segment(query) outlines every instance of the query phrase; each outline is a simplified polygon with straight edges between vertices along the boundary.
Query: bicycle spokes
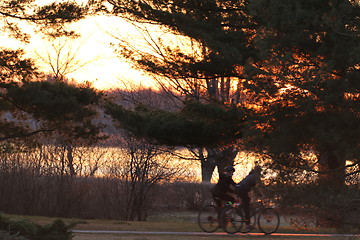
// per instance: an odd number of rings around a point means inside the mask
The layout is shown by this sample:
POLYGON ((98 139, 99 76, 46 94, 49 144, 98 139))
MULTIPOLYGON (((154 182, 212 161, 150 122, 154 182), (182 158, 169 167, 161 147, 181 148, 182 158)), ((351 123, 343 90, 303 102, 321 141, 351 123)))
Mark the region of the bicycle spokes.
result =
POLYGON ((273 220, 275 216, 271 215, 266 215, 265 217, 264 215, 264 220, 265 218, 266 222, 270 222, 273 221, 273 220))
POLYGON ((278 228, 280 223, 280 219, 279 215, 275 209, 271 208, 266 208, 259 212, 258 219, 258 224, 259 228, 263 233, 268 234, 276 232, 278 228))
POLYGON ((232 207, 230 208, 224 209, 224 210, 221 215, 221 226, 224 230, 224 231, 228 233, 233 234, 237 232, 241 229, 243 222, 243 218, 241 212, 236 208, 232 207))
POLYGON ((205 232, 213 232, 217 230, 219 228, 218 211, 217 207, 213 205, 205 205, 200 211, 198 217, 198 223, 201 229, 205 232))

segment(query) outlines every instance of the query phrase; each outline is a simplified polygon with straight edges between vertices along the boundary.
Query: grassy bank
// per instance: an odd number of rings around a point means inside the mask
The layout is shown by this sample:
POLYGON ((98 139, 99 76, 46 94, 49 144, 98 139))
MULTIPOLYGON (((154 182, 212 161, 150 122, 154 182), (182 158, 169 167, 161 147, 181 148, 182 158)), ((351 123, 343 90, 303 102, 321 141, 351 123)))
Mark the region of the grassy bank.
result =
MULTIPOLYGON (((73 230, 92 230, 115 231, 134 231, 157 232, 194 232, 201 233, 201 231, 197 224, 196 220, 197 212, 183 212, 179 213, 173 212, 169 212, 165 213, 160 213, 152 218, 151 221, 145 222, 109 220, 103 219, 62 219, 66 224, 77 223, 73 230)), ((173 239, 180 240, 211 240, 220 239, 225 240, 245 238, 248 239, 261 240, 290 239, 307 239, 318 240, 326 239, 349 240, 356 240, 360 239, 359 237, 340 236, 328 237, 313 237, 272 236, 253 236, 236 234, 238 235, 233 235, 221 234, 224 232, 220 229, 217 231, 218 235, 183 235, 147 234, 115 234, 79 233, 75 233, 73 239, 76 240, 157 240, 169 240, 173 239)), ((299 230, 289 225, 286 218, 283 218, 283 222, 282 222, 278 232, 285 233, 332 233, 337 232, 333 229, 328 229, 312 228, 299 230)), ((49 224, 58 218, 52 218, 31 216, 6 215, 15 220, 27 219, 35 223, 43 225, 49 224)))

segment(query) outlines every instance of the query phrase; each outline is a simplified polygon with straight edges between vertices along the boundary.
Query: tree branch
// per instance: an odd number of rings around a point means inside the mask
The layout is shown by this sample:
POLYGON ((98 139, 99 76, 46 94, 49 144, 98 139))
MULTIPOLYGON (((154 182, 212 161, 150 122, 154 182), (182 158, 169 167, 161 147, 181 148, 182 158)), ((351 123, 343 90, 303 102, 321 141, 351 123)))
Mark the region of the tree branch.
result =
POLYGON ((0 137, 0 142, 2 141, 18 138, 23 138, 28 137, 41 133, 49 132, 53 132, 55 130, 47 129, 39 129, 41 130, 37 130, 32 132, 27 133, 23 133, 15 134, 3 137, 0 137))
POLYGON ((19 16, 11 14, 1 11, 0 10, 0 15, 2 15, 8 17, 14 18, 22 20, 37 21, 44 20, 47 18, 45 17, 41 18, 35 17, 25 16, 27 17, 22 16, 19 16))

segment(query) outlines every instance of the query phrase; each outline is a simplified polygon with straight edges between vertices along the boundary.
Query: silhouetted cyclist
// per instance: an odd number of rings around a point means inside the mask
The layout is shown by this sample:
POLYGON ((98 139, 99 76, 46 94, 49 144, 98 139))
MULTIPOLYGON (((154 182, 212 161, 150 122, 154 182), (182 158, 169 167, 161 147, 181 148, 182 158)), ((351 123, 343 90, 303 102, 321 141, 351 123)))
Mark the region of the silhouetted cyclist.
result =
POLYGON ((261 167, 259 166, 255 166, 246 177, 235 186, 235 193, 241 198, 244 211, 245 218, 244 220, 247 228, 253 228, 253 227, 250 222, 250 198, 249 193, 259 182, 260 184, 261 172, 261 167))
POLYGON ((213 198, 218 208, 222 208, 223 206, 223 201, 228 202, 234 203, 235 202, 235 198, 227 193, 232 193, 234 192, 234 188, 236 184, 233 180, 232 177, 235 170, 233 166, 227 166, 222 173, 219 174, 219 180, 218 182, 211 191, 212 193, 213 198))

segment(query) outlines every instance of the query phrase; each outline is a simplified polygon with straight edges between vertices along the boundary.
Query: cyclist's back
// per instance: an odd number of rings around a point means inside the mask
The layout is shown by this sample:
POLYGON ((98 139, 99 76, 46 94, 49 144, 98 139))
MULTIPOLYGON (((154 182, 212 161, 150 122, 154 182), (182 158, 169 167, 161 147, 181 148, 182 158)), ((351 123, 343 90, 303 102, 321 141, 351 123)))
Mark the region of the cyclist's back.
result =
POLYGON ((260 179, 260 174, 257 169, 253 169, 247 176, 236 185, 236 192, 243 191, 248 192, 255 186, 259 183, 260 179))
POLYGON ((248 228, 250 225, 250 217, 249 219, 250 211, 250 198, 249 193, 252 189, 254 187, 260 182, 261 174, 261 167, 257 166, 252 170, 251 170, 249 174, 241 181, 235 186, 235 193, 241 198, 243 207, 244 207, 245 218, 245 222, 248 228))

